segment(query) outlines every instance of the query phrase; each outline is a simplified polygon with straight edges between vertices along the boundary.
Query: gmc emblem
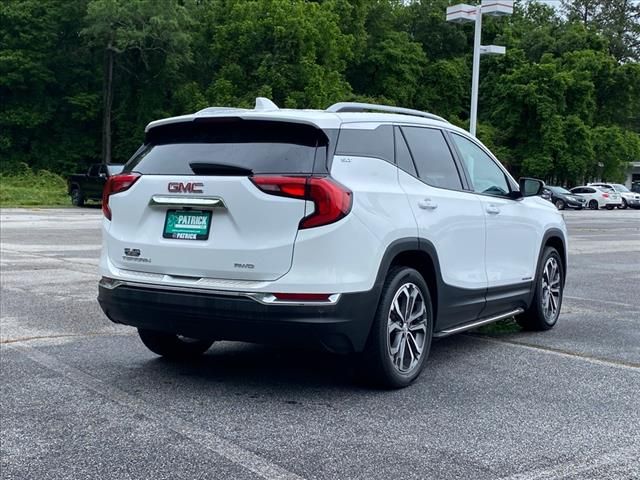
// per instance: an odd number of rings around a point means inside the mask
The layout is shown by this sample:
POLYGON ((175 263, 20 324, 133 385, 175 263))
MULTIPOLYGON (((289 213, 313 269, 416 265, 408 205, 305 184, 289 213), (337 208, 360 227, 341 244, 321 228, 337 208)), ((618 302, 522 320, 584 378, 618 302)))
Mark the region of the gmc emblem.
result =
POLYGON ((190 182, 185 183, 179 182, 168 182, 168 191, 172 193, 203 193, 202 188, 204 183, 190 182))

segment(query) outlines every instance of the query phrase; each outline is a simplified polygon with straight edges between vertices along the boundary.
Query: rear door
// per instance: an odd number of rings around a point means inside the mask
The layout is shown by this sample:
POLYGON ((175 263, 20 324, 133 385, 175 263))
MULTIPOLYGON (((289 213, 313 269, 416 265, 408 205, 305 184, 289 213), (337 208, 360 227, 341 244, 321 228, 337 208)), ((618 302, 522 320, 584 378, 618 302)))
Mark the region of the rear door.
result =
POLYGON ((472 193, 463 190, 462 180, 452 153, 442 131, 436 128, 407 126, 396 129, 396 162, 399 168, 399 181, 409 200, 410 205, 417 222, 421 241, 430 241, 437 252, 443 284, 439 286, 439 300, 438 329, 474 320, 484 307, 487 282, 485 267, 485 220, 480 199, 472 193))
POLYGON ((146 145, 125 167, 123 173, 137 172, 142 175, 131 188, 110 197, 112 220, 107 232, 107 245, 110 260, 117 268, 185 277, 250 280, 275 280, 290 270, 294 245, 299 223, 310 208, 305 200, 268 194, 258 188, 254 182, 257 176, 303 177, 313 173, 317 149, 326 149, 327 139, 322 131, 311 126, 291 123, 219 118, 215 121, 189 122, 156 127, 147 134, 146 145))

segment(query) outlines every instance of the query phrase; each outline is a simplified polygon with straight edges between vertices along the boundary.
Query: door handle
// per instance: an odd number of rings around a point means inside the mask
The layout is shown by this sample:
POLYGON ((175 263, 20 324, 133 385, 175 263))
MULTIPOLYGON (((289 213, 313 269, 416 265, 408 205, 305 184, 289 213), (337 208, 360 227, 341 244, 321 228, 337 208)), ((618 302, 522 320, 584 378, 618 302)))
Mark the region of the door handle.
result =
POLYGON ((434 210, 438 207, 437 203, 434 203, 430 198, 426 198, 424 199, 419 201, 418 204, 421 209, 434 210))
POLYGON ((500 209, 498 206, 491 204, 486 207, 486 211, 487 213, 495 215, 500 213, 500 209))

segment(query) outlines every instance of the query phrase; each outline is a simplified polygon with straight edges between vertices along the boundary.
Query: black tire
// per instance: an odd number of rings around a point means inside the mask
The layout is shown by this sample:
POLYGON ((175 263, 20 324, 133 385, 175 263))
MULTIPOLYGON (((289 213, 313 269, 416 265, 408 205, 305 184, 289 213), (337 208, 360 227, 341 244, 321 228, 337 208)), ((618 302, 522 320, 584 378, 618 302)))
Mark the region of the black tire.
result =
POLYGON ((144 329, 138 329, 139 337, 147 348, 158 355, 172 359, 185 359, 197 357, 207 351, 213 343, 213 340, 192 339, 173 334, 144 329))
POLYGON ((431 346, 433 326, 433 314, 431 298, 427 284, 418 271, 407 267, 394 267, 389 271, 384 284, 377 309, 362 359, 362 372, 367 380, 376 386, 389 389, 402 388, 411 384, 420 374, 423 368, 431 346), (412 313, 417 316, 424 306, 424 313, 411 322, 404 322, 403 318, 395 313, 400 309, 406 318, 406 308, 410 298, 414 299, 412 313), (398 346, 396 354, 392 353, 394 342, 398 346), (392 323, 396 327, 391 330, 392 323))
POLYGON ((561 310, 565 279, 565 275, 561 258, 557 250, 552 247, 546 247, 543 254, 536 278, 535 292, 532 303, 528 310, 515 318, 523 329, 531 331, 544 331, 553 328, 557 322, 561 310), (544 284, 553 285, 556 283, 548 281, 550 273, 547 269, 549 262, 557 267, 559 276, 557 285, 558 291, 558 296, 556 301, 556 309, 552 315, 546 307, 552 299, 547 300, 547 295, 550 296, 549 289, 544 284))
POLYGON ((590 200, 588 204, 588 208, 592 210, 598 210, 599 207, 598 204, 597 200, 590 200))
POLYGON ((562 200, 558 199, 557 201, 556 199, 555 205, 558 210, 564 210, 565 208, 565 202, 562 200))
POLYGON ((620 209, 627 209, 628 207, 628 205, 625 199, 623 197, 622 202, 623 203, 619 206, 617 207, 620 209))
POLYGON ((85 200, 84 196, 82 192, 79 188, 73 188, 70 194, 71 196, 71 201, 72 205, 79 207, 83 207, 85 202, 85 200))
POLYGON ((614 206, 612 205, 606 205, 605 209, 606 208, 608 210, 613 210, 614 208, 614 206))

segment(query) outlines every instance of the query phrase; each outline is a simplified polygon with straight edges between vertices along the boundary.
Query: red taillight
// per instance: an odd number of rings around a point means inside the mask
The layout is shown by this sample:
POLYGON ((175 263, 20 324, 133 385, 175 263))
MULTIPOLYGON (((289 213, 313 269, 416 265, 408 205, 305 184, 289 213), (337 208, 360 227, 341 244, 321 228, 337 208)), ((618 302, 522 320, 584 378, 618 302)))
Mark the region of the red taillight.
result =
POLYGON ((315 294, 293 293, 274 293, 273 295, 276 299, 280 301, 301 302, 329 302, 331 294, 315 294))
POLYGON ((127 190, 140 178, 141 174, 134 172, 129 173, 120 174, 109 177, 103 188, 102 201, 102 210, 105 217, 110 220, 112 219, 112 214, 109 205, 109 199, 111 195, 127 190))
POLYGON ((307 177, 277 176, 255 176, 250 179, 257 187, 264 192, 274 195, 304 199, 306 194, 307 177))
POLYGON ((602 193, 602 197, 604 198, 608 198, 609 196, 609 194, 607 193, 602 193))
POLYGON ((299 228, 303 229, 316 227, 331 224, 343 218, 350 212, 352 205, 352 192, 345 187, 329 177, 318 177, 268 176, 251 176, 252 182, 264 192, 269 194, 312 201, 315 207, 314 212, 304 218, 300 221, 299 228))

